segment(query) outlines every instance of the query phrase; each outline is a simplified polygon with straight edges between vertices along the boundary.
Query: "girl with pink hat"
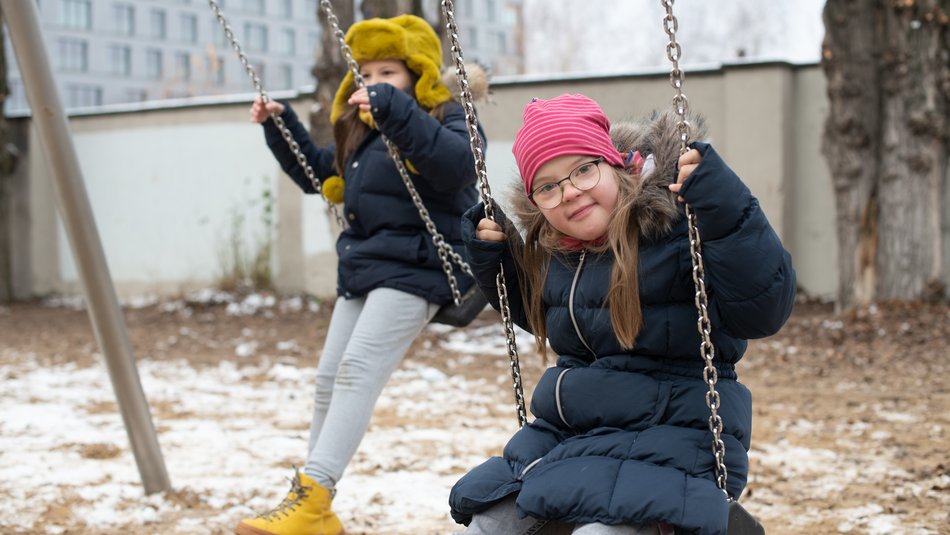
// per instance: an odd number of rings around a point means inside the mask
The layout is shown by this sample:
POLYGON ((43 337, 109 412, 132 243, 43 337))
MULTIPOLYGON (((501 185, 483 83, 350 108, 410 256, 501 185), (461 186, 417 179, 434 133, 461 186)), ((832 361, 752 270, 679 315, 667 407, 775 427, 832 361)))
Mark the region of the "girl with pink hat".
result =
POLYGON ((696 141, 680 156, 673 115, 658 115, 640 124, 611 124, 597 103, 581 94, 567 94, 548 100, 535 99, 526 106, 513 148, 521 178, 510 199, 518 229, 500 214, 499 224, 483 218, 483 206, 476 206, 464 215, 462 234, 478 284, 497 309, 496 274, 504 266, 513 319, 534 335, 539 352, 556 352, 556 364, 546 370, 532 394, 531 411, 535 418, 512 437, 500 457, 491 458, 465 475, 451 490, 452 517, 468 526, 464 534, 548 534, 561 533, 619 535, 681 533, 712 535, 727 532, 728 498, 717 486, 705 398, 708 390, 700 348, 690 248, 684 202, 696 212, 706 265, 706 284, 723 425, 728 496, 738 499, 747 481, 752 411, 750 391, 737 380, 735 365, 745 352, 748 339, 769 336, 782 326, 792 310, 796 285, 791 260, 752 193, 710 145, 696 141))

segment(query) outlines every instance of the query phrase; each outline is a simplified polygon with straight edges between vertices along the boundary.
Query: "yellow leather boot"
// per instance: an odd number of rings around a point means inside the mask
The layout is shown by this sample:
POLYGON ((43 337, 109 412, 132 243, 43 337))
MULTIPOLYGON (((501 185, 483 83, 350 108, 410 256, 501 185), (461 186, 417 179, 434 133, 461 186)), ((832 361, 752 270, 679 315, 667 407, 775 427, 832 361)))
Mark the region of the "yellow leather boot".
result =
POLYGON ((242 520, 235 529, 235 535, 342 535, 343 529, 340 520, 330 507, 334 492, 318 484, 306 474, 295 471, 294 477, 291 481, 291 488, 288 494, 276 508, 256 518, 242 520))

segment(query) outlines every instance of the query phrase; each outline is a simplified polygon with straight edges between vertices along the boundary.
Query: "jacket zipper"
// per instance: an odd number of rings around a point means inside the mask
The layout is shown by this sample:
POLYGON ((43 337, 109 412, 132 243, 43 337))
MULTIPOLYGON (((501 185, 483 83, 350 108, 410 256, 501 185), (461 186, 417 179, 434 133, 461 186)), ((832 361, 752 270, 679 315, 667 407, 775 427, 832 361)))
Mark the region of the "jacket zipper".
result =
POLYGON ((572 368, 568 368, 561 371, 558 376, 555 389, 555 398, 558 414, 563 424, 570 429, 574 428, 567 422, 562 408, 561 399, 561 384, 565 374, 572 368))
POLYGON ((518 477, 519 480, 523 479, 523 478, 527 473, 530 469, 531 469, 539 462, 544 458, 542 457, 538 457, 540 458, 537 458, 525 467, 521 472, 518 477))
POLYGON ((581 254, 576 272, 571 286, 569 298, 569 312, 576 334, 582 343, 596 359, 596 354, 587 342, 580 330, 575 316, 574 305, 574 300, 576 288, 584 262, 586 255, 586 249, 581 254))
MULTIPOLYGON (((581 253, 577 270, 573 279, 569 297, 569 313, 576 333, 581 341, 591 354, 596 356, 581 333, 576 320, 573 307, 575 290, 586 255, 586 250, 581 253)), ((560 372, 557 379, 555 389, 555 400, 559 417, 564 425, 572 430, 573 428, 566 420, 561 403, 561 384, 565 375, 571 369, 569 368, 560 372)), ((519 480, 523 479, 526 474, 538 463, 542 460, 543 457, 536 459, 527 465, 521 472, 518 477, 519 480)))

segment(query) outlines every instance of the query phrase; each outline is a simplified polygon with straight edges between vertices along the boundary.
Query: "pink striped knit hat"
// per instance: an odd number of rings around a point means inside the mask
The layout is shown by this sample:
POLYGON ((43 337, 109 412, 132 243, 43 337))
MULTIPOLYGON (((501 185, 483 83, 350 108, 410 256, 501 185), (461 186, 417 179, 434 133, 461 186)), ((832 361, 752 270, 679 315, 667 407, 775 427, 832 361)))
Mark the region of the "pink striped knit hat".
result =
POLYGON ((604 157, 606 162, 614 166, 623 166, 623 157, 614 146, 609 135, 610 122, 598 104, 582 94, 564 94, 549 100, 534 99, 525 106, 523 114, 523 124, 516 135, 512 151, 514 155, 527 193, 531 192, 534 179, 539 167, 553 158, 565 155, 585 155, 604 157))

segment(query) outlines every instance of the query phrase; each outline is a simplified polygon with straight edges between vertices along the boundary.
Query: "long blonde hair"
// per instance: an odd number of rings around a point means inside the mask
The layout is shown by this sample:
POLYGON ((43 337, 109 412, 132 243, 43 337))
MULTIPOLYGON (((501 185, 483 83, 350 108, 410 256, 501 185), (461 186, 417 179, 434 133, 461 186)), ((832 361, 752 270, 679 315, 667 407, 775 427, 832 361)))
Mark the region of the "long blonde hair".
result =
MULTIPOLYGON (((625 348, 632 348, 643 323, 638 277, 638 265, 640 230, 635 207, 641 184, 638 176, 616 167, 609 167, 618 183, 618 199, 608 227, 606 243, 587 249, 599 253, 610 250, 614 258, 610 284, 605 305, 609 307, 612 327, 619 343, 625 348)), ((519 219, 524 229, 523 243, 513 228, 506 229, 511 249, 516 262, 527 319, 534 334, 538 351, 546 355, 546 311, 543 301, 543 290, 553 256, 567 251, 559 244, 565 235, 549 224, 539 209, 527 199, 521 181, 512 187, 513 215, 519 219)))

